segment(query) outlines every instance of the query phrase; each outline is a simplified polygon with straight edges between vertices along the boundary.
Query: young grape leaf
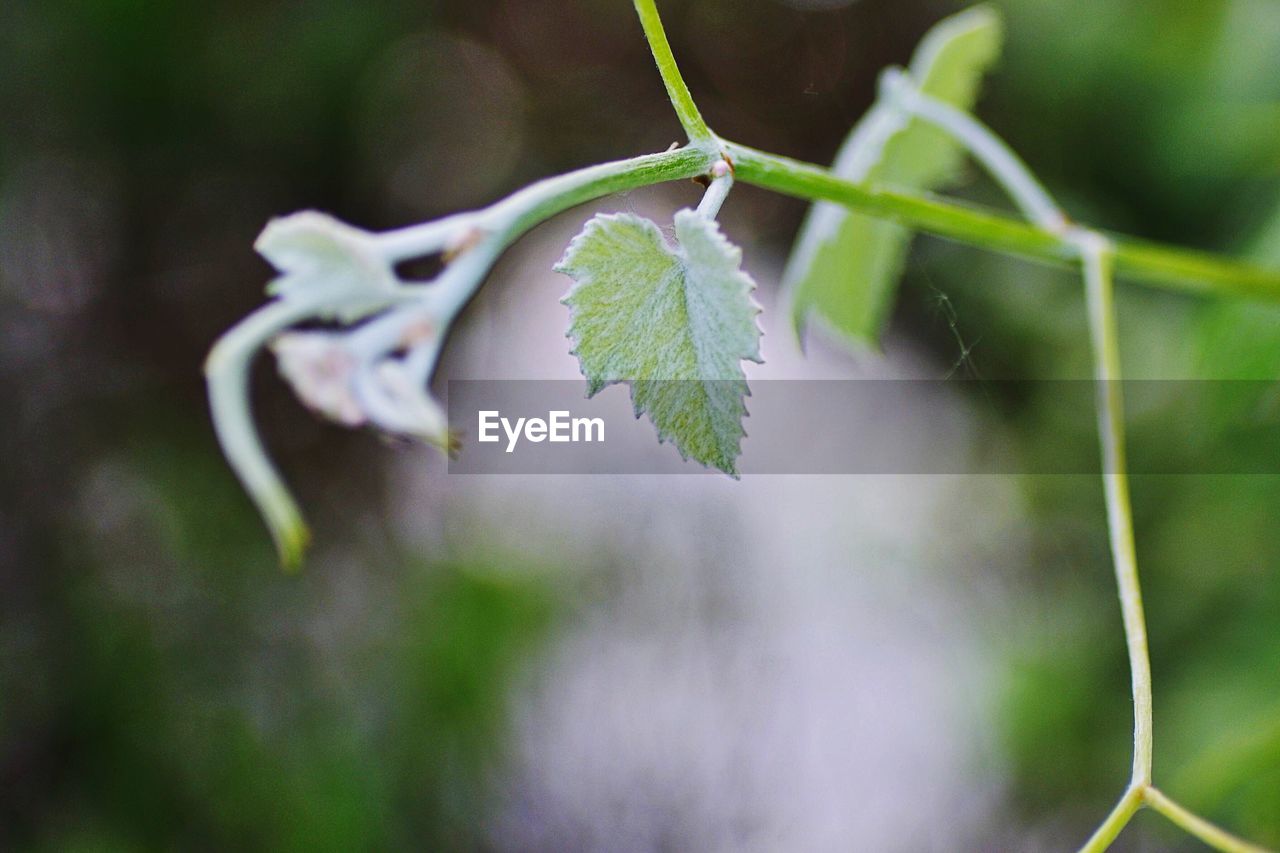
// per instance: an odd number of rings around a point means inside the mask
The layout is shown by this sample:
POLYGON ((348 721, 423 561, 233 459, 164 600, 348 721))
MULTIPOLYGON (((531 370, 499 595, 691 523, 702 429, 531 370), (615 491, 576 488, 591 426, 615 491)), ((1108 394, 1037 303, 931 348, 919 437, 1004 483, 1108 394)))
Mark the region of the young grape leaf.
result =
MULTIPOLYGON (((901 224, 860 214, 830 202, 814 203, 799 235, 782 280, 790 296, 793 324, 801 337, 811 316, 846 342, 875 346, 888 317, 912 233, 901 224)), ((917 119, 904 119, 892 106, 878 102, 853 129, 837 156, 833 171, 842 178, 868 184, 922 191, 934 190, 954 179, 964 156, 960 146, 938 129, 917 119)), ((974 105, 983 75, 998 56, 1002 39, 1002 20, 993 8, 982 4, 943 20, 923 38, 906 73, 922 92, 966 111, 974 105)))
POLYGON ((270 221, 256 242, 254 248, 282 273, 267 286, 267 294, 287 300, 316 302, 318 316, 353 322, 384 308, 394 297, 398 281, 392 267, 379 253, 374 236, 317 211, 304 211, 270 221))
POLYGON ((647 413, 661 441, 671 440, 684 458, 691 458, 735 476, 746 411, 744 397, 749 393, 740 362, 746 358, 760 363, 758 315, 760 309, 750 295, 755 283, 740 269, 741 250, 728 241, 713 221, 687 209, 675 214, 676 246, 670 245, 654 222, 630 214, 596 215, 572 242, 556 268, 576 281, 562 301, 572 310, 569 332, 592 396, 610 383, 629 382, 636 416, 647 413))

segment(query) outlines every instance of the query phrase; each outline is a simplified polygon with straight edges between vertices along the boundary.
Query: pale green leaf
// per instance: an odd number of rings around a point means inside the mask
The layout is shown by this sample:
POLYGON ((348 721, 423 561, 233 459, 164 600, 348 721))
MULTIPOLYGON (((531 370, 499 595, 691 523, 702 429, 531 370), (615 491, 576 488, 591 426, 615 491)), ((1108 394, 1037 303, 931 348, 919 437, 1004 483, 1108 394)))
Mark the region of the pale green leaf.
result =
POLYGON ((562 301, 571 308, 570 336, 592 395, 611 383, 630 382, 636 416, 647 413, 662 441, 671 440, 682 455, 735 475, 748 390, 741 364, 746 359, 760 362, 758 308, 751 296, 755 284, 741 269, 741 252, 722 235, 716 223, 688 209, 675 214, 676 245, 670 245, 654 222, 629 214, 597 215, 572 242, 556 268, 576 281, 562 301))
MULTIPOLYGON (((793 322, 800 335, 810 317, 846 341, 875 346, 890 311, 912 232, 897 223, 860 214, 831 202, 814 203, 799 235, 784 275, 784 285, 790 294, 793 322)), ((891 106, 878 102, 855 127, 838 154, 832 170, 842 178, 873 185, 917 191, 935 190, 953 179, 964 158, 960 146, 939 130, 916 119, 904 120, 891 106)), ((1002 21, 992 6, 976 6, 940 22, 922 40, 907 71, 917 87, 926 94, 964 110, 972 109, 984 74, 998 56, 1002 39, 1002 21)))
POLYGON ((393 300, 399 282, 390 263, 380 254, 374 236, 317 211, 304 211, 270 221, 256 242, 254 247, 282 273, 267 286, 267 293, 287 301, 304 301, 317 306, 316 316, 352 322, 384 308, 393 300))

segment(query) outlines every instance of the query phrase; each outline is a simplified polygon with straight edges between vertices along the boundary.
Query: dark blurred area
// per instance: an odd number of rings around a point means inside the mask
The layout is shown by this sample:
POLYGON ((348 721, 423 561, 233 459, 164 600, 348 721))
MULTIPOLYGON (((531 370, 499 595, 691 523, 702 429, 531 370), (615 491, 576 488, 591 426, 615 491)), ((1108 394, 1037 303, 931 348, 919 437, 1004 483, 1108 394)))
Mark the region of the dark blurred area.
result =
MULTIPOLYGON (((151 3, 138 0, 19 0, 0 4, 0 684, 0 849, 523 849, 490 826, 510 728, 511 688, 605 584, 648 567, 625 562, 623 533, 564 556, 585 571, 566 575, 554 559, 488 541, 483 527, 456 519, 428 553, 396 534, 390 471, 403 462, 378 439, 318 423, 262 364, 254 402, 266 440, 319 530, 316 555, 300 577, 282 576, 263 528, 219 455, 208 418, 199 366, 215 337, 260 303, 270 271, 251 246, 269 217, 313 206, 370 229, 393 227, 484 204, 543 175, 666 147, 680 136, 630 4, 622 0, 151 3)), ((1280 262, 1280 5, 1268 0, 998 0, 1009 27, 1007 52, 978 107, 1079 219, 1144 237, 1280 262)), ((1280 479, 1263 476, 1138 477, 1134 492, 1156 687, 1157 779, 1173 797, 1259 843, 1280 844, 1280 479)), ((1004 543, 977 545, 1007 554, 972 582, 1011 601, 985 630, 995 703, 998 805, 965 840, 940 835, 934 849, 1074 849, 1123 788, 1129 768, 1128 677, 1098 484, 1087 476, 1018 479, 1004 543)), ((956 4, 894 0, 672 0, 661 5, 676 54, 710 124, 726 138, 823 164, 872 100, 880 67, 905 62, 920 35, 956 4)), ((891 335, 937 368, 973 378, 1081 378, 1091 370, 1079 286, 1071 275, 920 237, 891 335)), ((1275 379, 1280 370, 1280 308, 1121 287, 1125 366, 1133 378, 1275 379)), ((804 205, 742 187, 725 219, 749 260, 785 253, 804 205)), ((1027 454, 1094 455, 1093 436, 1062 430, 1049 394, 1001 408, 1027 454)), ((1133 444, 1177 449, 1188 435, 1153 406, 1131 413, 1133 444)), ((1279 423, 1275 402, 1224 395, 1207 424, 1279 423)), ((1194 849, 1155 817, 1142 816, 1116 849, 1194 849)), ((1252 430, 1240 453, 1280 454, 1280 430, 1252 430)), ((996 190, 976 174, 958 191, 972 201, 1000 205, 996 190)), ((745 829, 729 847, 766 848, 745 829)), ((474 312, 457 337, 485 334, 474 312)), ((674 821, 665 848, 689 846, 674 821)))

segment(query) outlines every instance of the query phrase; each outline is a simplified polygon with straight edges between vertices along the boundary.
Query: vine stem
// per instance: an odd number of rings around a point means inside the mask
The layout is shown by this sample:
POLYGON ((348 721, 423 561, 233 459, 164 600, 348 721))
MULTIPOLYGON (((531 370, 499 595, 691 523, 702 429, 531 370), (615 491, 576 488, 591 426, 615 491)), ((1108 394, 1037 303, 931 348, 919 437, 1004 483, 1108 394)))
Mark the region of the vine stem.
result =
POLYGON ((905 71, 894 68, 886 71, 881 80, 881 91, 888 102, 907 114, 921 119, 943 130, 962 143, 970 153, 1006 191, 1028 219, 1046 230, 1056 233, 1065 232, 1069 226, 1068 218, 1021 158, 997 135, 971 115, 945 102, 929 96, 917 89, 905 71))
MULTIPOLYGON (((843 180, 824 168, 728 141, 722 141, 724 152, 734 165, 736 181, 803 199, 833 201, 872 216, 894 220, 916 230, 1001 253, 1064 267, 1076 267, 1079 250, 1064 234, 977 207, 843 180)), ((1236 295, 1271 301, 1280 300, 1280 271, 1269 269, 1207 253, 1154 244, 1108 234, 1112 244, 1116 275, 1160 287, 1202 294, 1236 295)))
POLYGON ((1090 231, 1081 231, 1072 236, 1079 247, 1083 269, 1091 339, 1094 356, 1099 435, 1103 466, 1103 479, 1111 549, 1125 632, 1131 675, 1134 719, 1134 742, 1131 787, 1141 790, 1152 783, 1152 686, 1146 627, 1137 564, 1125 447, 1121 367, 1114 302, 1113 251, 1108 239, 1090 231))
POLYGON ((691 143, 698 145, 714 144, 716 138, 704 120, 679 70, 655 4, 655 0, 633 0, 647 40, 664 83, 672 106, 691 143))
POLYGON ((1130 786, 1120 800, 1080 850, 1080 853, 1101 853, 1106 850, 1142 806, 1143 802, 1144 789, 1140 787, 1130 786))
POLYGON ((916 90, 904 73, 885 75, 885 95, 902 111, 930 123, 952 136, 978 160, 1031 220, 1046 230, 1061 234, 1076 249, 1083 275, 1096 385, 1096 407, 1108 532, 1130 667, 1134 727, 1131 780, 1123 796, 1082 849, 1082 853, 1105 850, 1142 805, 1152 778, 1152 685, 1146 625, 1139 579, 1125 451, 1121 361, 1114 298, 1114 247, 1108 238, 1087 229, 1070 227, 1064 213, 1023 162, 1005 143, 977 119, 916 90))
MULTIPOLYGON (((916 230, 984 249, 1062 267, 1078 264, 1078 248, 1066 233, 1021 221, 1008 215, 968 205, 843 180, 822 167, 717 138, 723 152, 693 146, 596 165, 539 181, 484 209, 378 234, 379 245, 387 258, 396 262, 433 253, 471 233, 478 235, 477 246, 459 253, 460 260, 480 249, 479 255, 494 256, 532 227, 564 210, 611 194, 665 182, 707 175, 723 153, 732 166, 735 181, 811 201, 828 200, 876 217, 894 220, 916 230)), ((1280 271, 1206 253, 1109 236, 1117 275, 1163 288, 1201 293, 1230 294, 1280 302, 1280 271)))
POLYGON ((961 143, 1005 189, 1022 212, 1046 231, 1060 233, 1068 244, 1075 247, 1083 275, 1095 373, 1098 427, 1109 538, 1131 673, 1134 730, 1131 780, 1124 794, 1081 849, 1081 853, 1100 853, 1107 849, 1139 809, 1147 805, 1213 848, 1230 853, 1256 853, 1263 850, 1217 827, 1174 802, 1152 785, 1153 753, 1153 717, 1152 684, 1146 624, 1138 571, 1125 446, 1121 361, 1114 295, 1116 243, 1098 232, 1074 226, 1020 158, 979 120, 917 90, 901 72, 886 74, 883 93, 899 110, 935 125, 961 143))
MULTIPOLYGON (((601 164, 538 181, 484 209, 377 235, 377 242, 385 258, 393 263, 427 254, 451 245, 462 247, 455 251, 439 280, 423 289, 424 309, 434 321, 445 327, 469 300, 501 253, 530 229, 553 216, 579 204, 615 193, 663 182, 710 175, 719 161, 718 152, 690 146, 683 148, 601 164), (440 222, 449 223, 449 229, 441 231, 440 222)), ((373 320, 371 334, 388 343, 396 341, 402 328, 416 321, 414 312, 400 312, 373 320)))
POLYGON ((1199 839, 1211 847, 1224 853, 1269 853, 1266 849, 1246 841, 1212 824, 1189 811, 1179 804, 1169 798, 1157 788, 1148 786, 1144 793, 1145 804, 1163 815, 1185 831, 1199 839))

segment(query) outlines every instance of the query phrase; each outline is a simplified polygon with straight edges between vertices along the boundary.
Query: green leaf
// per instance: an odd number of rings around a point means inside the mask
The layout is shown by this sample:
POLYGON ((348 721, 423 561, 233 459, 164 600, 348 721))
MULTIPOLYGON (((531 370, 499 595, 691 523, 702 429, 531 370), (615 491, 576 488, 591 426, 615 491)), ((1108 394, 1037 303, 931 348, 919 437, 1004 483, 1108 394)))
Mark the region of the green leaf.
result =
MULTIPOLYGON (((831 202, 814 203, 799 235, 782 280, 791 300, 793 324, 801 337, 807 321, 814 316, 830 331, 847 342, 875 346, 890 312, 912 232, 900 224, 860 214, 831 202)), ((916 191, 935 190, 952 180, 963 162, 963 149, 943 132, 917 119, 904 120, 891 106, 878 102, 855 127, 838 154, 832 171, 846 180, 916 191)), ((973 107, 983 75, 998 56, 1002 39, 1002 20, 993 8, 982 4, 937 23, 921 42, 907 72, 922 92, 966 111, 973 107)))
POLYGON ((676 247, 669 244, 654 222, 630 214, 597 215, 571 243, 556 268, 576 281, 562 301, 572 309, 569 332, 592 396, 610 383, 629 382, 636 417, 646 412, 658 431, 659 441, 671 440, 684 458, 691 458, 735 476, 746 411, 744 397, 749 393, 741 365, 743 359, 761 362, 756 316, 761 311, 750 295, 755 283, 740 269, 741 251, 723 236, 715 222, 687 209, 675 214, 676 247))

